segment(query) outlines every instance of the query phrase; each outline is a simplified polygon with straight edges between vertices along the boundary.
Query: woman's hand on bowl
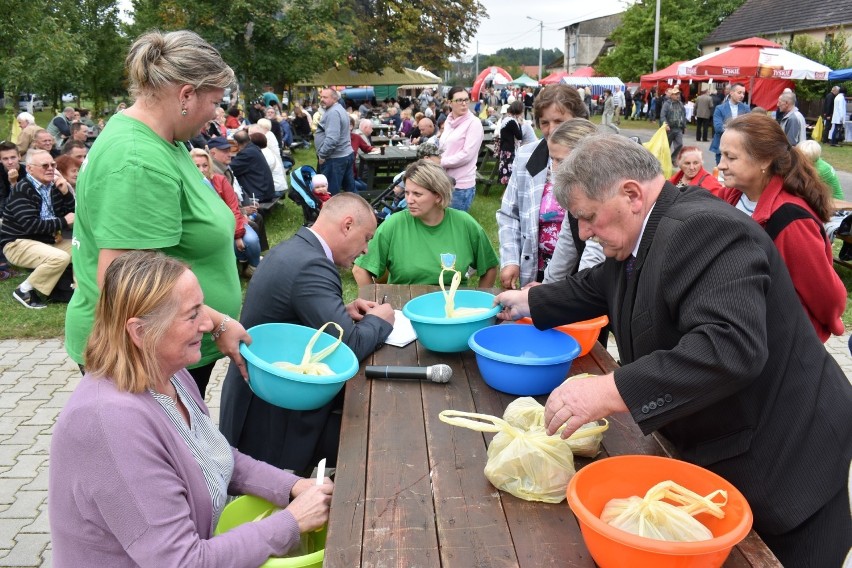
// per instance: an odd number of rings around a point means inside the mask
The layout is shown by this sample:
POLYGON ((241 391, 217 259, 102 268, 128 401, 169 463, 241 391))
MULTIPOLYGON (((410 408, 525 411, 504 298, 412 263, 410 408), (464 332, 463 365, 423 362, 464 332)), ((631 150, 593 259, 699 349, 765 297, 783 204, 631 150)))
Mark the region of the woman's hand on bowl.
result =
POLYGON ((327 477, 323 485, 316 485, 314 480, 310 479, 299 480, 291 493, 296 494, 298 485, 302 484, 297 495, 286 508, 293 516, 298 524, 300 532, 305 533, 322 527, 328 522, 331 499, 334 485, 327 477))
POLYGON ((253 340, 239 321, 228 318, 223 314, 217 312, 208 306, 206 306, 213 322, 221 322, 214 328, 213 335, 216 345, 220 352, 232 359, 237 366, 244 379, 247 379, 248 375, 245 362, 239 351, 240 344, 243 343, 250 345, 253 340))

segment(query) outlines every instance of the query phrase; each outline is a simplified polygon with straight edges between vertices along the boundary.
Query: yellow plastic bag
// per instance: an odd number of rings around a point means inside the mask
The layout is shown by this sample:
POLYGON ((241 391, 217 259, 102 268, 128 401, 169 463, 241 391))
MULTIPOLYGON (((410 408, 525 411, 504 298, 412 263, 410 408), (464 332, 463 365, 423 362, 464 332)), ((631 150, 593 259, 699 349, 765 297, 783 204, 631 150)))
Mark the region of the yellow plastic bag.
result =
POLYGON ((662 168, 664 177, 668 179, 672 176, 673 168, 671 157, 671 150, 669 145, 667 132, 665 126, 661 126, 647 143, 643 143, 643 146, 651 152, 660 161, 662 168))
POLYGON ((702 496, 669 480, 659 483, 648 490, 644 497, 635 496, 612 499, 605 505, 601 517, 602 521, 614 527, 639 536, 659 540, 681 542, 692 542, 712 539, 713 535, 710 530, 692 516, 706 512, 718 518, 724 518, 725 514, 721 507, 727 503, 727 491, 718 490, 706 496, 702 496), (712 500, 720 495, 724 502, 718 503, 712 500), (663 501, 664 498, 677 504, 663 501))
POLYGON ((335 322, 328 322, 320 328, 314 334, 309 341, 304 352, 301 363, 297 364, 286 362, 276 362, 272 365, 295 373, 316 376, 324 376, 333 375, 334 373, 326 364, 321 362, 325 358, 331 354, 341 343, 344 332, 341 326, 335 322), (336 342, 319 352, 315 354, 312 351, 314 345, 328 325, 332 325, 339 331, 339 336, 336 342))
MULTIPOLYGON (((484 472, 487 479, 496 487, 524 500, 558 503, 565 499, 565 492, 568 482, 575 472, 573 457, 569 443, 556 435, 548 437, 543 426, 517 427, 500 418, 488 415, 449 410, 439 413, 439 419, 448 424, 483 432, 497 432, 487 450, 487 461, 484 472)), ((575 433, 569 440, 598 434, 607 428, 607 424, 575 433)))
MULTIPOLYGON (((523 397, 515 400, 506 407, 503 418, 511 425, 524 430, 529 430, 533 428, 546 429, 544 422, 544 406, 531 397, 523 397)), ((601 425, 596 422, 587 423, 580 427, 577 432, 585 431, 593 429, 595 433, 584 432, 584 436, 571 437, 566 441, 574 456, 588 457, 592 458, 600 454, 600 446, 603 439, 603 432, 609 427, 605 420, 605 425, 601 430, 601 425)), ((571 380, 592 375, 584 374, 569 378, 571 380)), ((564 429, 564 425, 558 430, 556 435, 560 434, 564 429)))

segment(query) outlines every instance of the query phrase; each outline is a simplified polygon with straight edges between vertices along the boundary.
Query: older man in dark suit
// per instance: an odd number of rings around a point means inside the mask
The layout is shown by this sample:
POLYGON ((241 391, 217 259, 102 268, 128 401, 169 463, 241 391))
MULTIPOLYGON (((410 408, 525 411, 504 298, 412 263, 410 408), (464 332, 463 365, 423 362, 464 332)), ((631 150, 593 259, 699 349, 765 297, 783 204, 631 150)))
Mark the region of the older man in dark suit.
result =
POLYGON ((608 259, 566 281, 501 294, 496 298, 504 307, 503 320, 530 314, 541 329, 608 313, 623 366, 608 375, 566 383, 550 393, 544 417, 550 434, 566 423, 565 438, 583 424, 616 412, 629 411, 644 433, 660 430, 675 446, 683 459, 707 468, 728 479, 747 497, 754 514, 754 528, 786 566, 839 566, 852 541, 847 475, 852 454, 852 385, 819 340, 797 298, 786 265, 764 229, 734 209, 695 187, 680 190, 664 180, 658 161, 642 147, 616 135, 587 137, 571 154, 555 175, 557 199, 578 218, 581 238, 598 240, 608 259))
MULTIPOLYGON (((372 209, 364 199, 353 193, 343 193, 333 197, 324 204, 318 219, 311 228, 302 228, 290 239, 275 247, 259 266, 250 283, 240 321, 247 329, 260 324, 276 322, 291 323, 317 328, 328 322, 337 322, 344 330, 343 340, 361 361, 380 347, 393 328, 394 312, 391 306, 359 299, 345 306, 343 302, 341 281, 337 267, 350 268, 355 258, 365 252, 376 228, 376 220, 372 209)), ((331 466, 336 458, 341 417, 333 411, 341 407, 343 391, 336 400, 314 411, 292 411, 273 406, 256 397, 242 378, 237 368, 232 364, 226 377, 221 398, 220 429, 233 447, 253 457, 281 468, 309 474, 320 458, 327 457, 331 466)))

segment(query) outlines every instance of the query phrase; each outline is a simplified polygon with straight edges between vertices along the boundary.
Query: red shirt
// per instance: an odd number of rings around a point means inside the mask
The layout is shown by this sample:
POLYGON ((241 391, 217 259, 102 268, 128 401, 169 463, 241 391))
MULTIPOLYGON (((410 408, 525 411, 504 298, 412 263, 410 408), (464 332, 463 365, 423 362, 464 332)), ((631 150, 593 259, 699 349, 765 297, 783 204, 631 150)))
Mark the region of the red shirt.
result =
MULTIPOLYGON (((819 225, 809 219, 799 219, 792 222, 780 232, 774 241, 787 267, 798 296, 820 339, 825 342, 831 334, 840 335, 844 332, 844 326, 840 318, 845 308, 847 296, 846 288, 833 268, 833 258, 830 244, 820 231, 819 225)), ((803 199, 784 190, 782 177, 774 176, 761 194, 752 217, 757 222, 764 227, 772 214, 783 204, 792 203, 811 213, 819 223, 819 218, 803 199)), ((716 195, 735 206, 743 193, 735 188, 724 188, 716 195)))
MULTIPOLYGON (((350 139, 351 145, 356 156, 357 157, 359 149, 366 153, 368 153, 373 150, 373 147, 367 143, 361 135, 353 132, 350 132, 350 139)), ((358 178, 357 165, 353 163, 353 172, 356 178, 358 178)))

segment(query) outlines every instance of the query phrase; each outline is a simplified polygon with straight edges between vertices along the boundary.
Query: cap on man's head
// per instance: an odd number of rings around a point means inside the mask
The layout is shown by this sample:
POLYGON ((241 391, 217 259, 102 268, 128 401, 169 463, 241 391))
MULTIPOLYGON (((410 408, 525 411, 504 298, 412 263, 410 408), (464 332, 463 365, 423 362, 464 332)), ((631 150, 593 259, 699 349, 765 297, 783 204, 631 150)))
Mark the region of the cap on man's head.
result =
POLYGON ((430 143, 425 143, 418 146, 416 155, 418 159, 422 159, 434 156, 441 156, 443 153, 443 149, 434 144, 430 143))
POLYGON ((207 144, 209 149, 230 149, 231 145, 225 136, 219 136, 213 138, 209 140, 207 144))

